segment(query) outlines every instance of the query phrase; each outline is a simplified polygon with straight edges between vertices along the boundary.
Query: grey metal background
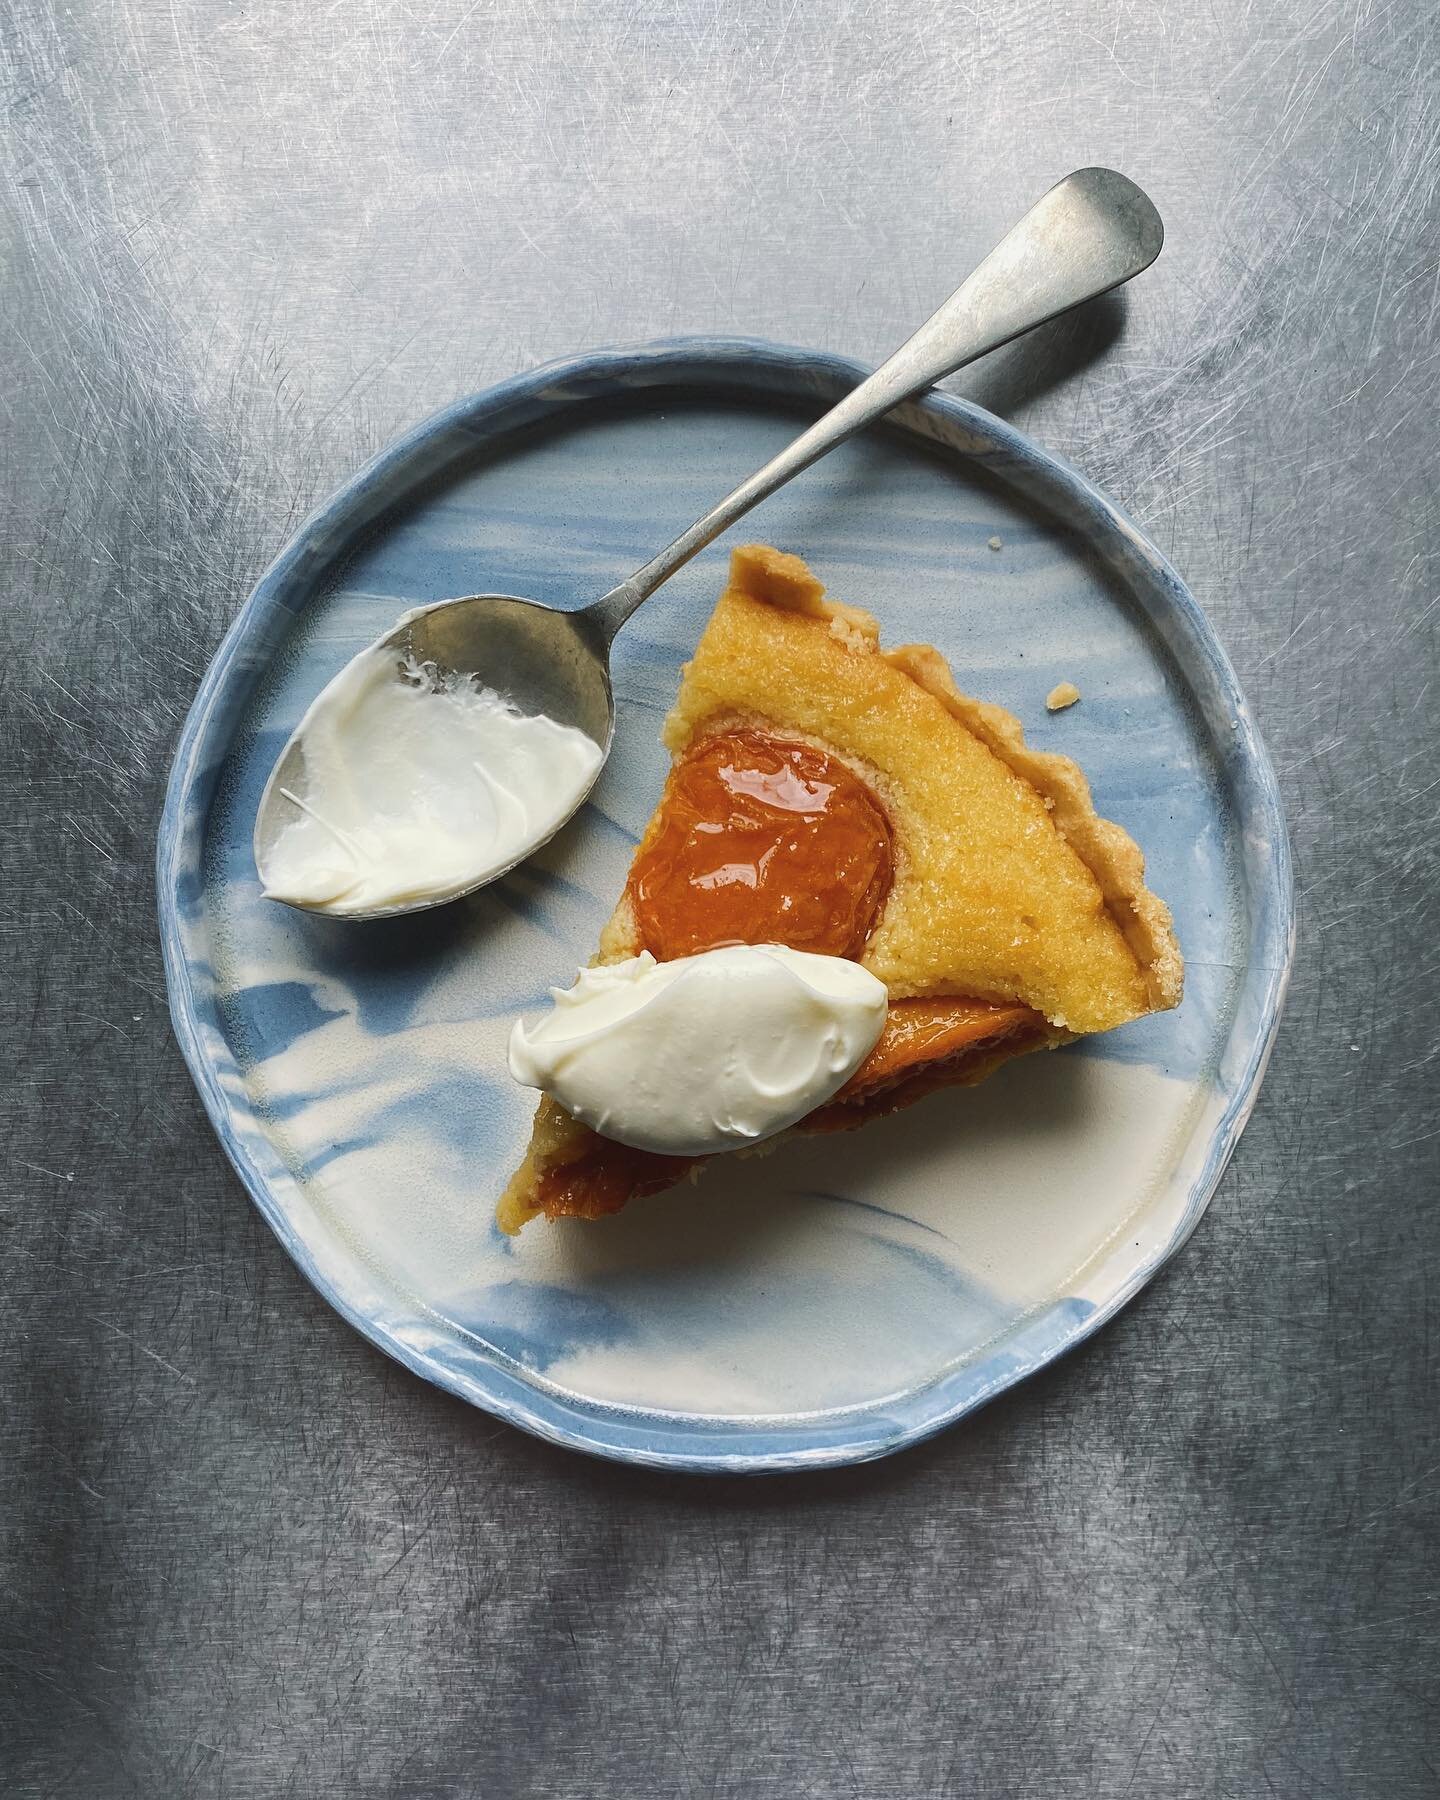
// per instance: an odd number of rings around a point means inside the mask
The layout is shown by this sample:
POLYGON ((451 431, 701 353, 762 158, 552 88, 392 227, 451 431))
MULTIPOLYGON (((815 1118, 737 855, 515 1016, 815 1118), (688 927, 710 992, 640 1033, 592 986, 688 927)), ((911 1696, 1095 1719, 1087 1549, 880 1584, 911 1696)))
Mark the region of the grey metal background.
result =
POLYGON ((11 0, 0 17, 6 105, 0 466, 4 1081, 0 1295, 0 1790, 28 1796, 859 1796, 1431 1796, 1440 1789, 1437 1117, 1437 316, 1440 77, 1428 0, 995 0, 246 0, 11 0), (993 359, 957 382, 1109 486, 1185 572, 1230 649, 1278 760, 1299 859, 1302 945, 1287 1021, 1256 1118, 1197 1238, 1152 1290, 1074 1357, 918 1452, 861 1471, 741 1484, 625 1472, 544 1447, 428 1389, 368 1348, 308 1290, 259 1222, 213 1142, 167 1029, 152 913, 152 838, 169 750, 199 674, 254 577, 305 511, 394 433, 457 394, 574 348, 685 331, 742 330, 879 360, 1053 178, 1091 160, 1130 172, 1159 202, 1170 244, 1130 298, 993 359))

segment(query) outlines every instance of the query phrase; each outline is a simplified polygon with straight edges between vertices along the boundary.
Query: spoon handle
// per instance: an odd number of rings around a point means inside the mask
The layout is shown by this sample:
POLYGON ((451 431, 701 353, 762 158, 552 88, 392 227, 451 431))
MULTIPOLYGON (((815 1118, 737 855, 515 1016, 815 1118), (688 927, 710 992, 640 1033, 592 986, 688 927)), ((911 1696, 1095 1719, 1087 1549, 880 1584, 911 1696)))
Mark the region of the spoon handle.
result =
POLYGON ((874 373, 620 586, 587 609, 609 638, 665 580, 753 507, 832 449, 905 399, 1036 326, 1127 281, 1153 263, 1163 245, 1163 224, 1155 207, 1139 187, 1115 171, 1091 167, 1069 175, 1041 198, 938 311, 874 373))

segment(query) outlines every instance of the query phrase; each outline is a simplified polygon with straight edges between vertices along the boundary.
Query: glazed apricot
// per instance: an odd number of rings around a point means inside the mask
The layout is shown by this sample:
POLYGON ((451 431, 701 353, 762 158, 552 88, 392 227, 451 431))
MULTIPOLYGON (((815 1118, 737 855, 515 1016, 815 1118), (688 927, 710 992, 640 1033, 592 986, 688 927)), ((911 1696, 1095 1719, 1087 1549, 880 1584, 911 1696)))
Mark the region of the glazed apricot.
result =
POLYGON ((1043 1029, 1045 1021, 1028 1007, 955 997, 903 999, 892 1003, 880 1038, 858 1070, 834 1098, 841 1102, 858 1102, 897 1084, 920 1069, 955 1059, 966 1052, 1026 1030, 1043 1029))
POLYGON ((641 944, 662 962, 735 943, 776 943, 821 954, 858 958, 878 918, 893 879, 893 850, 889 822, 868 786, 845 762, 816 747, 751 728, 709 735, 680 760, 671 775, 659 813, 659 828, 640 851, 630 876, 629 890, 641 944))
POLYGON ((596 1135, 593 1144, 573 1161, 551 1165, 537 1178, 536 1205, 550 1218, 570 1217, 595 1218, 619 1211, 631 1199, 658 1192, 682 1180, 694 1164, 693 1159, 668 1157, 622 1144, 596 1135))

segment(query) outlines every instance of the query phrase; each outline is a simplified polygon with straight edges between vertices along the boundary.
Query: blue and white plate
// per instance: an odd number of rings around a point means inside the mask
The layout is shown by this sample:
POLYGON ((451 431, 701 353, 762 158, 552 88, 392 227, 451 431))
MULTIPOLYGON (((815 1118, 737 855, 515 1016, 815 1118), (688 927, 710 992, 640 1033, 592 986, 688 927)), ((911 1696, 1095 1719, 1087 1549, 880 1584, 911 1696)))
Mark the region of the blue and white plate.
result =
POLYGON ((437 416, 370 464, 303 527, 251 595, 205 678, 180 742, 161 827, 157 872, 175 1030, 224 1147, 281 1242, 316 1287, 369 1338, 421 1375, 536 1434, 615 1458, 701 1470, 767 1470, 862 1461, 924 1437, 1060 1354, 1114 1313, 1186 1239, 1210 1197, 1254 1101, 1278 1017, 1291 952, 1292 902, 1286 835, 1271 770, 1229 666, 1197 606, 1154 548, 1085 480, 983 410, 932 392, 770 499, 739 533, 801 552, 835 595, 875 611, 888 641, 935 642, 966 689, 1013 710, 1035 744, 1073 755, 1090 776, 1099 808, 1142 843, 1153 887, 1172 904, 1189 971, 1181 1009, 1059 1053, 1022 1059, 976 1090, 944 1094, 853 1136, 790 1143, 599 1223, 534 1224, 513 1241, 494 1228, 493 1203, 525 1144, 533 1097, 509 1081, 503 1051, 511 1021, 588 959, 663 779, 659 724, 725 573, 724 541, 676 576, 617 639, 617 747, 590 805, 537 859, 468 901, 409 920, 360 925, 306 916, 261 899, 249 843, 257 801, 272 762, 309 701, 350 656, 414 604, 489 589, 574 607, 608 589, 856 382, 864 371, 840 358, 742 340, 691 340, 579 357, 514 380, 437 416), (1077 683, 1082 704, 1051 716, 1044 696, 1061 679, 1077 683))

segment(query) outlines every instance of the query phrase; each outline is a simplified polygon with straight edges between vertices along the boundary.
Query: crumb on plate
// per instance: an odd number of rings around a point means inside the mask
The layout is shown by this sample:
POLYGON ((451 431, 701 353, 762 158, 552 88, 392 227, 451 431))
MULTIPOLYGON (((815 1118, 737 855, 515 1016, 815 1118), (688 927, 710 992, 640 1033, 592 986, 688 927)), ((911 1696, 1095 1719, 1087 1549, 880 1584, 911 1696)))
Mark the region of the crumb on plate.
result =
POLYGON ((1046 701, 1047 709, 1052 712, 1062 710, 1075 704, 1081 697, 1079 689, 1071 682, 1065 681, 1054 687, 1047 696, 1046 701))

